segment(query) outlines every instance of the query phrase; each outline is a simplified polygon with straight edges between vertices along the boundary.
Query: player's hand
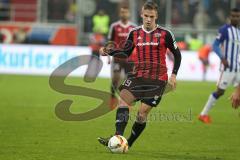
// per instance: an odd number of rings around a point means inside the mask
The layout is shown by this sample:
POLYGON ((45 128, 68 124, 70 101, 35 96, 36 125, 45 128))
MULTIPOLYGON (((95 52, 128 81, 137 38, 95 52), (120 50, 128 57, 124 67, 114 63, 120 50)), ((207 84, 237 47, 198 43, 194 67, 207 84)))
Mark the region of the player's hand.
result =
POLYGON ((172 90, 175 90, 176 88, 176 75, 174 74, 172 74, 170 78, 168 83, 171 85, 172 90))
POLYGON ((222 64, 223 64, 225 69, 229 67, 228 61, 224 58, 222 59, 221 60, 222 64))
POLYGON ((239 89, 237 89, 232 93, 231 98, 232 106, 235 110, 236 109, 240 106, 240 93, 239 89))
POLYGON ((109 53, 109 49, 108 51, 106 47, 101 47, 99 50, 100 55, 105 56, 107 56, 109 53))

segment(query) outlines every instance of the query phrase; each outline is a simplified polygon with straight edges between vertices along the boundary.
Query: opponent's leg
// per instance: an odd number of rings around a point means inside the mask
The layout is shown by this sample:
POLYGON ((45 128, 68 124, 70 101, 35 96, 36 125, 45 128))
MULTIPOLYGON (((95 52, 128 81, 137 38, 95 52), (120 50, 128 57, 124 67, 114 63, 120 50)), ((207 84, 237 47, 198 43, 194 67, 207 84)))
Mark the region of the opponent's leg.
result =
POLYGON ((214 104, 217 100, 218 99, 223 95, 224 95, 225 90, 218 88, 217 91, 216 91, 209 96, 208 100, 205 105, 201 113, 200 112, 199 120, 205 123, 211 123, 211 119, 209 115, 208 114, 210 110, 213 106, 214 104))
POLYGON ((210 95, 203 109, 198 118, 201 121, 205 123, 211 123, 211 119, 209 115, 208 114, 210 110, 213 106, 216 101, 223 95, 227 87, 231 84, 234 79, 235 75, 235 73, 227 72, 228 71, 223 71, 221 74, 221 75, 218 82, 218 87, 216 91, 210 95))

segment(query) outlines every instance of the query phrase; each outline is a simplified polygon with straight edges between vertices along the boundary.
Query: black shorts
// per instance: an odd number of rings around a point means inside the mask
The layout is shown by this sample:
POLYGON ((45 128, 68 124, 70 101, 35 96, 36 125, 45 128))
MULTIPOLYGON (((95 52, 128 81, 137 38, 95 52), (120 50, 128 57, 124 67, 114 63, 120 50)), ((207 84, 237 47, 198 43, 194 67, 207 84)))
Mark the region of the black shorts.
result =
POLYGON ((155 107, 160 103, 162 95, 163 95, 167 82, 168 81, 154 80, 150 79, 133 77, 130 77, 126 79, 119 88, 120 91, 124 89, 125 89, 132 93, 136 99, 136 101, 140 101, 152 107, 155 107))

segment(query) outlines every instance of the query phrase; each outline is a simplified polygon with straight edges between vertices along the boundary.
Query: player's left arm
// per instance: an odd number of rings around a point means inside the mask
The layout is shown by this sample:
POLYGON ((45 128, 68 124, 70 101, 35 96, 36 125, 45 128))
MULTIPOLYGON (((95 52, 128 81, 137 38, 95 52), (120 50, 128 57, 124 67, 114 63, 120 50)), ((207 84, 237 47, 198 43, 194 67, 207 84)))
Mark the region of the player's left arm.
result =
POLYGON ((174 64, 171 76, 169 80, 169 82, 172 86, 174 90, 176 87, 176 77, 181 64, 181 53, 178 47, 174 36, 172 32, 171 34, 171 31, 168 31, 166 35, 166 44, 167 48, 171 51, 174 57, 174 64))

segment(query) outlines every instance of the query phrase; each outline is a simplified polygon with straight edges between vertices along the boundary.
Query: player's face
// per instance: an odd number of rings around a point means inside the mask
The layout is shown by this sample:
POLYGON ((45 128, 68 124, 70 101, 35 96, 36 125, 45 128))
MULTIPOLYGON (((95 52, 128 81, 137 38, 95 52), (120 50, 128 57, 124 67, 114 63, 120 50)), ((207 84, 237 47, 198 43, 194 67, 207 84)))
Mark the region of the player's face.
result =
POLYGON ((238 26, 240 21, 240 12, 231 12, 230 17, 231 24, 235 26, 238 26))
POLYGON ((120 11, 119 16, 121 20, 126 21, 129 19, 130 14, 129 10, 125 8, 121 8, 120 11))
POLYGON ((143 20, 143 24, 145 29, 150 30, 154 29, 156 27, 157 13, 155 10, 150 10, 148 9, 144 10, 143 8, 141 15, 141 16, 143 20))

